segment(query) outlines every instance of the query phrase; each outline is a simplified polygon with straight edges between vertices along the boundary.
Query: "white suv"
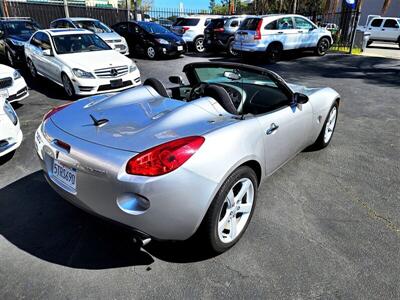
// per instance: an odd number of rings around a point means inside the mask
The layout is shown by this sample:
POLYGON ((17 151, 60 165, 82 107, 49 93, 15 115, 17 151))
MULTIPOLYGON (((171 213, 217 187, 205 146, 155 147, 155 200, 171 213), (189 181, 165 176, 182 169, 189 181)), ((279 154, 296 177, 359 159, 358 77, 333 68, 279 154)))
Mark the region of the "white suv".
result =
POLYGON ((179 17, 174 23, 171 28, 171 31, 178 35, 182 37, 188 45, 193 45, 195 51, 200 53, 205 51, 205 48, 203 44, 204 40, 204 31, 207 25, 210 23, 211 19, 219 18, 222 16, 214 15, 195 15, 188 17, 179 17))
POLYGON ((65 91, 70 98, 76 95, 89 95, 113 91, 117 91, 139 85, 141 82, 140 73, 135 63, 125 56, 114 50, 108 45, 98 36, 90 31, 82 29, 50 29, 37 31, 30 39, 25 46, 26 61, 33 78, 39 74, 64 87, 65 91))
POLYGON ((398 43, 400 48, 400 18, 388 17, 383 17, 377 16, 372 19, 366 26, 366 32, 371 34, 368 43, 368 45, 375 41, 382 41, 398 43))
POLYGON ((268 59, 272 62, 279 60, 282 51, 287 50, 310 48, 315 50, 316 54, 322 56, 328 51, 333 41, 330 31, 324 28, 320 28, 308 19, 299 15, 267 15, 265 16, 250 17, 244 20, 235 35, 235 41, 233 45, 234 50, 243 54, 250 53, 258 53, 267 55, 268 59))

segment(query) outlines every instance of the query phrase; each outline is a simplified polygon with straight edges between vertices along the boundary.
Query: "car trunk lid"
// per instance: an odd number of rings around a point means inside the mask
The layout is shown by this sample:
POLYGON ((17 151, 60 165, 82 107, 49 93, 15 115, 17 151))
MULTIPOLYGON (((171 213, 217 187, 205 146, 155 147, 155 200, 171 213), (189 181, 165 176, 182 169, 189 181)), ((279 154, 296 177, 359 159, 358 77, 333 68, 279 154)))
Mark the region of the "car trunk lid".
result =
POLYGON ((86 141, 121 150, 140 152, 153 146, 181 137, 195 135, 203 135, 217 126, 221 126, 223 122, 212 122, 212 120, 221 119, 221 108, 206 99, 194 101, 189 103, 159 96, 152 87, 142 86, 125 93, 94 96, 76 102, 50 117, 52 122, 61 130, 86 141))

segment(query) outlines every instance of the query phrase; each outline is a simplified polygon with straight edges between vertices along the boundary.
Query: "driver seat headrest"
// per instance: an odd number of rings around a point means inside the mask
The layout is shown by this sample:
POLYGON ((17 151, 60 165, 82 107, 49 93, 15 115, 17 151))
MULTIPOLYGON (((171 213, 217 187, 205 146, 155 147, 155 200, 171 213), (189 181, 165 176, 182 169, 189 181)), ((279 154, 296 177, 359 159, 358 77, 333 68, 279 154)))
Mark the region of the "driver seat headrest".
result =
POLYGON ((229 113, 236 115, 238 115, 239 114, 236 108, 233 103, 231 98, 228 93, 225 89, 219 86, 215 85, 209 85, 204 89, 204 93, 203 96, 208 96, 214 98, 223 108, 225 110, 229 113))

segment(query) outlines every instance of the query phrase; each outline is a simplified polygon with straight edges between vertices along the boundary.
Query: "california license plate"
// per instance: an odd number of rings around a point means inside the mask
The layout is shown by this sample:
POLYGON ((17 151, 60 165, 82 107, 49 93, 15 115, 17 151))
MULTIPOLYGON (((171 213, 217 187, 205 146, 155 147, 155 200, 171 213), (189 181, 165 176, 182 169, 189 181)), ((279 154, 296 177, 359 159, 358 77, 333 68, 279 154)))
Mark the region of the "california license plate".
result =
POLYGON ((53 171, 52 169, 53 176, 56 180, 62 183, 72 190, 76 190, 76 169, 70 168, 63 165, 59 162, 56 160, 54 160, 53 165, 53 171))
POLYGON ((177 50, 180 51, 184 50, 183 49, 183 46, 177 46, 177 50))

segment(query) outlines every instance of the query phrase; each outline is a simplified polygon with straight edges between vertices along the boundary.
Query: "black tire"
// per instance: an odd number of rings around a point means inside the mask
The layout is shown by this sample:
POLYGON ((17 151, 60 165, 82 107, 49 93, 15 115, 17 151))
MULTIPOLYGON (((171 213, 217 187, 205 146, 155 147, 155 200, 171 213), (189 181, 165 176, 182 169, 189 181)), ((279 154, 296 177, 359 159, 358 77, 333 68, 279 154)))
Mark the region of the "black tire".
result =
POLYGON ((278 62, 281 58, 283 50, 283 46, 281 44, 277 43, 270 44, 267 50, 267 59, 268 63, 274 64, 274 63, 278 62))
POLYGON ((32 78, 37 78, 38 76, 36 68, 33 63, 31 59, 28 58, 27 60, 27 64, 30 74, 32 78))
POLYGON ((62 76, 62 81, 64 89, 64 90, 66 94, 69 98, 74 98, 76 95, 75 90, 71 81, 68 76, 64 73, 62 73, 61 78, 62 76))
POLYGON ((15 67, 16 65, 15 57, 13 55, 7 48, 5 52, 5 53, 8 64, 12 67, 15 67))
POLYGON ((250 222, 256 205, 257 195, 257 176, 253 169, 247 166, 241 166, 232 173, 225 181, 217 193, 210 206, 203 220, 200 230, 200 235, 203 245, 207 245, 209 250, 213 253, 221 253, 226 251, 238 242, 246 230, 248 225, 250 222), (222 210, 228 194, 231 189, 240 179, 250 179, 254 188, 254 195, 252 208, 246 223, 241 231, 234 240, 228 243, 221 241, 218 232, 218 223, 220 220, 220 214, 222 210))
POLYGON ((205 52, 204 41, 204 37, 198 37, 194 40, 193 44, 195 52, 199 53, 203 53, 205 52))
POLYGON ((319 56, 323 56, 326 54, 330 47, 330 40, 326 37, 322 37, 318 42, 317 46, 315 50, 315 54, 319 56))
POLYGON ((152 46, 148 46, 146 49, 146 54, 147 58, 152 59, 152 60, 156 58, 157 57, 157 53, 155 48, 152 46))
POLYGON ((320 133, 317 139, 313 145, 310 148, 314 150, 319 150, 324 148, 328 146, 330 143, 332 139, 336 126, 338 115, 338 109, 339 105, 337 100, 332 106, 330 109, 320 133), (332 132, 332 134, 328 141, 325 140, 325 132, 329 121, 329 117, 333 109, 336 109, 336 113, 335 122, 332 132))
POLYGON ((229 41, 227 49, 228 55, 233 56, 231 57, 236 57, 240 54, 237 51, 233 50, 233 47, 234 39, 233 39, 229 41))

